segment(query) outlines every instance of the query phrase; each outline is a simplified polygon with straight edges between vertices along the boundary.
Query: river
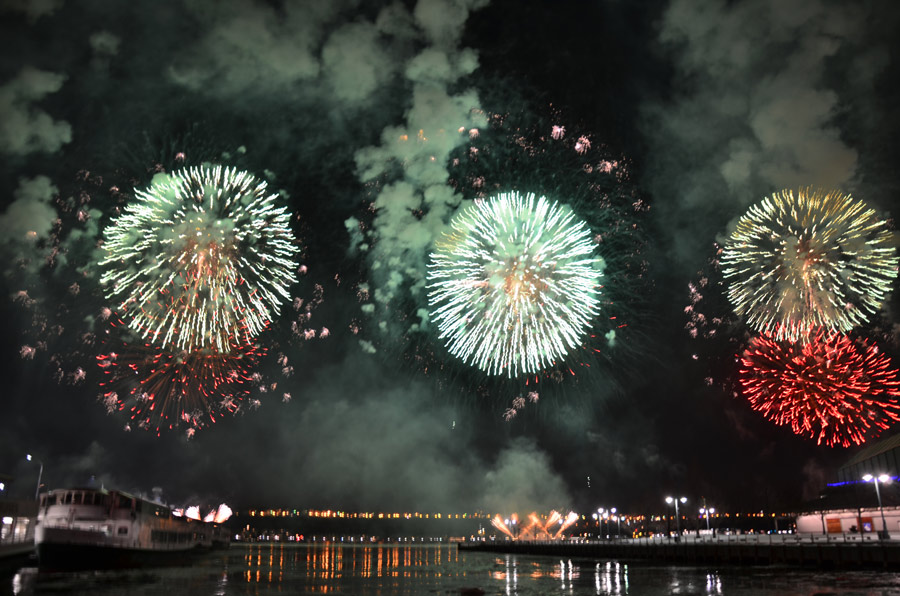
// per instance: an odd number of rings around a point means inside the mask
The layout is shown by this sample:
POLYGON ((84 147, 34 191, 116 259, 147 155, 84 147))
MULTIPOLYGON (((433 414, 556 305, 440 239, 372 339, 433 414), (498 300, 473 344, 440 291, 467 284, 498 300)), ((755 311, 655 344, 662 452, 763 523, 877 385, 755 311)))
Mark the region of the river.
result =
POLYGON ((832 571, 771 567, 730 567, 676 566, 458 551, 454 545, 346 545, 327 543, 304 545, 266 543, 262 544, 233 544, 230 549, 197 557, 190 566, 134 571, 40 574, 33 568, 22 568, 17 574, 4 576, 0 596, 40 594, 108 596, 212 596, 245 595, 264 596, 306 594, 349 595, 557 595, 624 595, 649 596, 667 595, 804 596, 831 594, 866 596, 900 595, 900 573, 844 570, 832 571))

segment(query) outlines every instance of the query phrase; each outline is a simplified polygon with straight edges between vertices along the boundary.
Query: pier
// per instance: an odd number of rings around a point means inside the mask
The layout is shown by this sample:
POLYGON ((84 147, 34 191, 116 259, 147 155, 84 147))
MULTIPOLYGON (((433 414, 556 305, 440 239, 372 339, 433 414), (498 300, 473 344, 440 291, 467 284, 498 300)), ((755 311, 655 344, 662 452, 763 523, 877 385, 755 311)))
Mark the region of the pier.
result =
POLYGON ((775 534, 771 535, 732 535, 712 537, 650 538, 604 540, 565 540, 551 541, 501 540, 469 541, 459 544, 459 549, 464 550, 558 557, 646 562, 655 564, 785 566, 833 569, 840 568, 857 568, 900 569, 900 540, 880 540, 876 537, 854 534, 832 535, 816 535, 775 534))
POLYGON ((8 569, 17 567, 35 554, 34 531, 38 510, 37 501, 26 501, 0 500, 0 572, 8 569))

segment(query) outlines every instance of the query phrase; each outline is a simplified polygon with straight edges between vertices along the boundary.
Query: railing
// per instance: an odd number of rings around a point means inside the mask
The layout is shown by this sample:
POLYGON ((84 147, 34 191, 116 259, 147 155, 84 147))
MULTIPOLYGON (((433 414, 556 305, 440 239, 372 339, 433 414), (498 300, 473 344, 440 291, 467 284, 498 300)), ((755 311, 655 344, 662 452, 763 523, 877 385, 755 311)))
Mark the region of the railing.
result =
POLYGON ((13 522, 9 524, 5 524, 0 533, 0 546, 14 545, 34 542, 34 519, 30 518, 14 518, 13 522), (21 520, 25 520, 24 528, 21 520))
MULTIPOLYGON (((489 543, 516 542, 532 544, 588 544, 592 545, 621 544, 651 545, 656 544, 708 544, 726 543, 770 544, 831 543, 846 543, 879 542, 878 533, 834 533, 830 534, 810 533, 780 534, 737 534, 720 532, 715 535, 706 535, 684 534, 680 536, 657 535, 650 537, 628 538, 624 537, 604 539, 586 538, 571 538, 563 540, 523 540, 513 541, 501 536, 500 538, 468 541, 474 543, 489 543)), ((888 536, 886 540, 900 539, 900 537, 888 536)))

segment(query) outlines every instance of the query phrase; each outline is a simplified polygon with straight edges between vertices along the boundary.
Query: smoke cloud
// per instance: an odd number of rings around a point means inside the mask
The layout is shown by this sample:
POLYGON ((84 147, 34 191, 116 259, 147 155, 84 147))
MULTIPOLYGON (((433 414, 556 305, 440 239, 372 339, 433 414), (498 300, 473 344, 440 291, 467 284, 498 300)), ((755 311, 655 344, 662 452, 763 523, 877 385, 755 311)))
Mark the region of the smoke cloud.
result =
POLYGON ((564 511, 571 507, 572 502, 564 481, 553 469, 549 456, 524 439, 520 438, 512 440, 508 447, 501 451, 494 466, 486 471, 484 478, 485 492, 480 505, 487 512, 518 512, 522 514, 533 511, 542 512, 553 510, 564 511))
POLYGON ((55 120, 47 113, 34 105, 48 95, 59 91, 66 79, 65 75, 40 70, 30 67, 24 67, 18 75, 0 88, 0 113, 3 117, 0 121, 0 151, 8 154, 22 156, 36 152, 44 152, 53 153, 72 140, 72 130, 69 124, 63 121, 55 120))
POLYGON ((863 34, 863 16, 855 9, 818 1, 786 4, 774 1, 742 2, 672 0, 662 18, 658 40, 671 59, 675 70, 672 96, 661 103, 644 106, 645 132, 650 140, 650 181, 659 200, 657 214, 666 224, 679 259, 691 268, 703 263, 697 259, 714 238, 706 230, 713 228, 724 234, 726 223, 742 214, 746 207, 778 189, 805 186, 845 188, 852 183, 857 165, 858 153, 843 141, 837 123, 842 107, 837 91, 830 86, 829 61, 858 42, 863 34))
MULTIPOLYGON (((381 186, 373 204, 376 214, 366 240, 365 248, 372 246, 369 258, 374 301, 380 308, 375 310, 376 325, 394 335, 421 329, 427 324, 422 317, 404 327, 396 325, 397 318, 389 313, 393 305, 409 298, 419 302, 423 295, 427 256, 432 243, 460 204, 460 196, 447 184, 450 154, 468 140, 468 130, 486 125, 477 94, 474 89, 450 90, 478 67, 477 56, 473 51, 456 47, 468 13, 484 4, 427 0, 418 3, 413 13, 416 24, 432 44, 407 61, 403 74, 412 87, 411 103, 404 124, 389 126, 382 132, 380 145, 363 148, 355 153, 359 179, 364 182, 378 181, 381 186)), ((348 229, 356 222, 347 220, 348 229)), ((361 243, 350 249, 364 248, 361 243)))

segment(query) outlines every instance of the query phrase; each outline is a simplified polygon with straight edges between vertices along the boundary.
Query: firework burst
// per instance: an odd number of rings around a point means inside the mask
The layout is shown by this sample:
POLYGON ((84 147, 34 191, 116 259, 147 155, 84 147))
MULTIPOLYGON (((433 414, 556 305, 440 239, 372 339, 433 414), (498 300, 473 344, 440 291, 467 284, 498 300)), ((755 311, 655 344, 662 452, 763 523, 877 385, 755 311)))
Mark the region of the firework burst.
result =
POLYGON ((789 425, 795 434, 811 437, 819 444, 848 447, 852 444, 860 444, 877 435, 900 419, 900 380, 888 357, 879 352, 878 348, 861 340, 855 342, 841 334, 819 330, 810 335, 808 342, 788 343, 763 335, 753 339, 741 357, 740 383, 743 393, 753 408, 778 425, 789 425))
POLYGON ((591 320, 599 313, 601 280, 606 263, 596 254, 591 230, 569 208, 546 198, 509 192, 478 202, 462 211, 451 223, 452 230, 438 241, 429 266, 428 295, 431 317, 450 353, 490 374, 512 377, 539 372, 574 349, 591 326, 591 320))
POLYGON ((898 258, 886 226, 865 203, 836 191, 827 192, 802 189, 796 193, 787 189, 753 206, 739 221, 725 248, 722 258, 723 273, 728 283, 728 297, 737 314, 747 317, 747 324, 761 333, 774 334, 775 338, 796 341, 817 327, 845 332, 863 323, 879 309, 897 273, 898 258))
MULTIPOLYGON (((528 110, 512 114, 484 114, 489 125, 475 132, 470 128, 458 130, 467 142, 449 156, 447 187, 431 183, 428 192, 411 195, 388 174, 369 185, 370 197, 357 217, 345 223, 367 265, 355 285, 362 314, 349 325, 364 351, 427 376, 439 386, 438 394, 472 407, 492 409, 492 414, 510 421, 523 417, 522 399, 540 395, 542 406, 533 408, 535 415, 554 415, 561 400, 573 407, 592 408, 614 394, 630 368, 646 361, 644 317, 640 317, 646 295, 647 262, 642 252, 647 243, 641 220, 650 208, 631 181, 630 162, 595 137, 562 126, 528 110), (461 299, 464 292, 488 294, 488 277, 483 273, 473 281, 435 278, 437 270, 432 254, 446 253, 448 267, 458 258, 450 252, 463 241, 462 231, 452 228, 457 217, 486 217, 478 212, 513 190, 520 190, 522 203, 526 192, 545 198, 546 206, 564 210, 590 231, 591 258, 602 258, 602 289, 597 286, 587 328, 577 328, 573 346, 558 345, 558 358, 544 353, 534 373, 522 373, 526 355, 519 355, 518 372, 486 360, 483 366, 475 364, 475 350, 467 362, 450 354, 449 335, 459 332, 448 319, 443 331, 435 317, 438 280, 447 284, 440 292, 447 298, 461 299), (574 391, 578 384, 590 384, 590 389, 574 391)), ((523 302, 546 289, 531 271, 496 298, 506 300, 518 291, 523 302)), ((487 311, 479 305, 467 312, 464 300, 455 306, 470 331, 487 311)), ((502 313, 501 303, 495 303, 495 317, 502 313)), ((507 329, 497 342, 507 341, 507 329)), ((522 253, 527 260, 537 252, 522 253)))
POLYGON ((296 280, 298 249, 289 225, 290 218, 284 207, 276 207, 277 195, 267 194, 267 184, 242 171, 226 167, 205 165, 158 176, 147 190, 136 191, 136 201, 104 231, 102 281, 107 299, 116 300, 127 317, 129 326, 146 340, 164 350, 181 351, 206 350, 226 355, 232 346, 247 343, 257 336, 278 312, 281 303, 290 298, 289 288, 296 280))
POLYGON ((253 344, 233 345, 224 354, 201 348, 190 351, 170 351, 145 343, 131 344, 122 340, 115 348, 107 350, 95 357, 104 377, 100 384, 100 398, 109 413, 124 412, 130 420, 129 425, 155 431, 158 435, 161 430, 185 426, 195 429, 214 423, 220 415, 237 412, 250 393, 251 383, 257 376, 253 369, 265 351, 253 344))

